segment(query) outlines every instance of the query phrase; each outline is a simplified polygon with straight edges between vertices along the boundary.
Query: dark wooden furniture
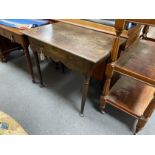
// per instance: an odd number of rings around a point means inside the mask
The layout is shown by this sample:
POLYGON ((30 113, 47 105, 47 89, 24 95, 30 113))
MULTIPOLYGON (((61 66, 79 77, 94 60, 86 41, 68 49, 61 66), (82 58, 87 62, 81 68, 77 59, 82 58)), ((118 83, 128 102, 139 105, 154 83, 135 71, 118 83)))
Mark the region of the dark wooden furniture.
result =
MULTIPOLYGON (((76 19, 56 19, 52 21, 59 21, 78 26, 83 27, 94 30, 102 32, 109 34, 115 35, 115 28, 112 26, 104 24, 92 22, 94 20, 90 20, 76 19)), ((127 39, 126 46, 127 47, 129 47, 138 37, 139 39, 140 32, 142 28, 142 26, 138 24, 132 27, 133 28, 125 29, 123 30, 121 36, 127 39)))
MULTIPOLYGON (((104 25, 105 24, 96 23, 91 21, 79 19, 54 19, 51 21, 56 22, 62 22, 78 26, 97 31, 102 32, 113 35, 115 35, 115 30, 114 26, 104 25)), ((121 38, 122 36, 125 40, 126 38, 126 42, 124 46, 126 48, 130 46, 135 40, 139 38, 142 27, 141 25, 136 25, 131 28, 126 30, 126 29, 122 31, 121 38)), ((104 79, 104 71, 106 67, 106 63, 104 62, 96 66, 96 68, 92 74, 92 77, 98 80, 100 80, 104 79)))
MULTIPOLYGON (((32 81, 35 82, 34 76, 33 72, 32 65, 29 52, 28 47, 29 46, 27 38, 25 37, 23 33, 21 33, 19 29, 9 27, 2 25, 0 25, 0 36, 1 36, 8 39, 13 43, 16 43, 17 46, 17 43, 19 47, 20 46, 24 51, 24 55, 25 53, 26 60, 30 73, 32 77, 32 81)), ((3 52, 3 54, 1 54, 1 59, 4 60, 5 60, 5 52, 3 52)), ((3 39, 1 40, 0 41, 4 42, 2 41, 4 39, 0 38, 1 39, 3 39)), ((2 51, 4 51, 4 50, 3 48, 2 51)))
MULTIPOLYGON (((83 115, 84 107, 88 90, 90 78, 92 75, 92 73, 98 65, 104 61, 106 61, 108 56, 109 58, 112 42, 113 44, 114 36, 88 29, 60 22, 59 22, 45 26, 24 31, 22 32, 28 37, 30 45, 34 53, 35 59, 36 57, 36 62, 38 69, 39 76, 40 80, 40 84, 43 85, 43 82, 39 63, 38 54, 44 54, 46 57, 51 58, 55 61, 63 63, 66 66, 72 70, 74 70, 84 75, 83 92, 81 106, 81 115, 83 115)), ((121 43, 124 41, 122 38, 121 43)))
POLYGON ((142 38, 140 38, 136 41, 128 48, 125 51, 117 60, 120 37, 121 34, 126 21, 128 21, 146 25, 155 25, 155 20, 140 20, 132 19, 130 20, 117 20, 115 27, 116 29, 116 36, 111 53, 111 63, 107 64, 106 74, 107 78, 104 87, 103 93, 100 99, 100 109, 103 113, 104 108, 107 103, 137 118, 137 122, 134 131, 135 134, 142 129, 151 115, 155 107, 155 87, 154 89, 155 83, 155 51, 154 53, 155 47, 155 42, 147 38, 148 26, 144 27, 142 38), (111 78, 112 78, 114 72, 120 73, 122 75, 112 88, 110 89, 111 78))

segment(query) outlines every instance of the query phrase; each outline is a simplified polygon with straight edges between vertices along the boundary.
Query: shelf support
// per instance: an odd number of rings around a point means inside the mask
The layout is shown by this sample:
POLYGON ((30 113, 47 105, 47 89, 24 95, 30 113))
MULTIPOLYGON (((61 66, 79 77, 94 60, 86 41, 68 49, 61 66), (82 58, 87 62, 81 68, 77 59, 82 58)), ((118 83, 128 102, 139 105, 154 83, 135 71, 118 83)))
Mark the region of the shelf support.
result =
POLYGON ((107 64, 106 71, 106 79, 103 89, 102 95, 100 99, 99 108, 100 112, 103 113, 104 113, 104 109, 106 104, 106 95, 108 95, 110 87, 111 81, 113 75, 114 69, 114 64, 118 57, 119 50, 120 46, 120 37, 123 31, 123 29, 125 25, 125 20, 119 20, 119 19, 115 21, 115 26, 116 36, 114 40, 114 42, 112 46, 111 55, 111 63, 107 64))
POLYGON ((135 133, 139 132, 145 125, 147 122, 149 118, 152 114, 155 108, 155 93, 154 96, 150 103, 144 112, 143 116, 141 116, 138 120, 135 131, 135 133))

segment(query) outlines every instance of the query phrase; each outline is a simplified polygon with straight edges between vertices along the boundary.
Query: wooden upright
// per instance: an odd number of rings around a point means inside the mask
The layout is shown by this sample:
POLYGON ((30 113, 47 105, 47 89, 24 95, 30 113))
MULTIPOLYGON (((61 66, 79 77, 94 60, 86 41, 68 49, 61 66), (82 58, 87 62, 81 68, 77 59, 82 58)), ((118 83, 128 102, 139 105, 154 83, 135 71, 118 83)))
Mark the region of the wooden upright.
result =
POLYGON ((155 44, 154 39, 147 38, 147 34, 150 25, 155 27, 155 20, 147 19, 148 20, 136 19, 128 19, 126 20, 117 20, 115 25, 116 33, 116 37, 114 41, 113 47, 111 51, 111 62, 107 65, 106 72, 106 80, 101 98, 100 99, 100 110, 102 113, 107 103, 123 111, 136 118, 137 118, 137 122, 133 132, 136 133, 142 129, 151 115, 155 107, 155 87, 154 89, 155 83, 155 44), (118 53, 120 37, 123 30, 126 22, 132 22, 144 25, 143 33, 142 37, 138 39, 128 48, 124 51, 122 55, 118 58, 118 53), (110 88, 111 80, 114 72, 121 74, 120 78, 115 84, 112 88, 110 88))

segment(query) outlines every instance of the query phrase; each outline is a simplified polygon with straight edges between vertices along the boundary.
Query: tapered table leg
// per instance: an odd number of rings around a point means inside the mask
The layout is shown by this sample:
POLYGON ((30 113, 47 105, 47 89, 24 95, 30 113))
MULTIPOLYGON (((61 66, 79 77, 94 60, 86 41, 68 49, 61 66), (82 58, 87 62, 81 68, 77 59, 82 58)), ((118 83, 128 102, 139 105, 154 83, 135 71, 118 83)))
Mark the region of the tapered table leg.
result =
POLYGON ((84 109, 87 96, 89 85, 90 80, 90 76, 87 75, 87 77, 86 75, 84 80, 83 87, 82 96, 81 107, 81 111, 80 116, 83 117, 84 115, 84 109))
POLYGON ((38 54, 37 52, 33 52, 36 63, 37 67, 38 75, 39 75, 39 79, 40 87, 43 87, 44 86, 41 72, 39 59, 38 54))
POLYGON ((29 46, 24 46, 23 48, 25 56, 26 56, 26 60, 28 67, 30 73, 32 78, 32 82, 35 83, 35 79, 33 70, 32 65, 32 64, 29 52, 28 47, 29 46))

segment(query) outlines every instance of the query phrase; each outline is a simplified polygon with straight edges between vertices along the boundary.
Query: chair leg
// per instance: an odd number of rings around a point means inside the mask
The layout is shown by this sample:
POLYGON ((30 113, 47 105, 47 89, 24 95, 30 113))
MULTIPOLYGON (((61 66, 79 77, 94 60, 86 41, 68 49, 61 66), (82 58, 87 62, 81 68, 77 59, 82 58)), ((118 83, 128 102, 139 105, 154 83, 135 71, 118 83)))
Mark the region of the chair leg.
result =
POLYGON ((100 98, 99 109, 102 114, 106 113, 104 111, 106 104, 105 96, 106 97, 108 95, 110 87, 111 81, 111 79, 113 75, 113 68, 109 63, 106 68, 106 79, 103 90, 102 94, 100 98))
POLYGON ((105 113, 104 108, 105 110, 106 102, 105 98, 109 91, 111 80, 110 78, 107 78, 105 82, 104 89, 103 87, 103 92, 100 98, 99 109, 99 110, 103 115, 105 113))
POLYGON ((142 117, 138 119, 137 122, 136 126, 134 130, 134 134, 136 134, 144 127, 148 120, 147 118, 143 117, 142 117))
POLYGON ((147 108, 145 110, 143 116, 142 115, 140 119, 139 117, 139 119, 136 126, 135 133, 139 132, 145 125, 147 122, 149 118, 149 116, 150 118, 155 108, 155 93, 154 96, 147 108))

